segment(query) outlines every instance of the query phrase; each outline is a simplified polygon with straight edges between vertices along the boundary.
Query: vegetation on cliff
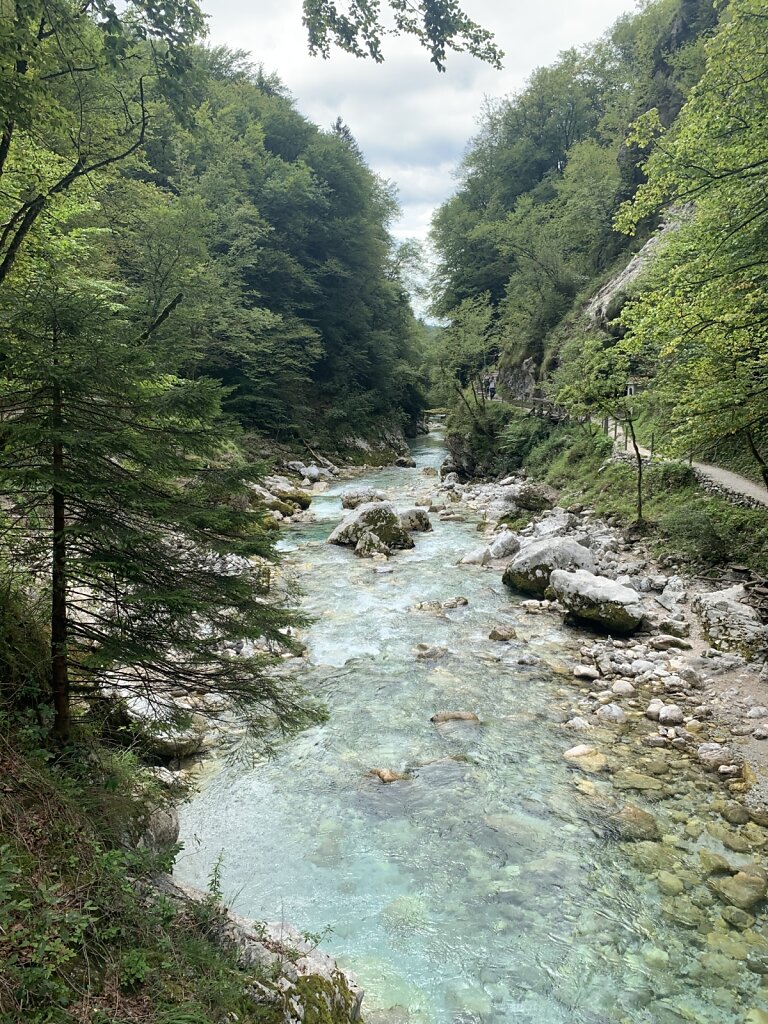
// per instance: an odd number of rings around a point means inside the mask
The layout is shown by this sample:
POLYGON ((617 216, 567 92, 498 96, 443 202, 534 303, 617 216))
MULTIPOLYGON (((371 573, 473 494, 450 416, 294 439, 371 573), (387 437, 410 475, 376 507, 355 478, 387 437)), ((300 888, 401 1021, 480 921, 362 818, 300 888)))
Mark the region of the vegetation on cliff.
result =
MULTIPOLYGON (((714 6, 701 0, 660 0, 621 20, 593 47, 565 53, 554 66, 538 70, 520 95, 490 104, 464 161, 460 189, 437 213, 433 233, 440 260, 435 312, 449 321, 448 336, 465 318, 468 303, 487 310, 455 379, 463 391, 493 368, 509 396, 530 398, 533 389, 575 418, 615 416, 663 453, 724 461, 768 483, 766 467, 768 338, 766 331, 766 243, 765 170, 768 157, 768 78, 764 57, 768 28, 763 6, 755 0, 738 0, 714 6), (656 230, 660 217, 675 221, 634 275, 602 307, 586 310, 586 300, 615 275, 656 230)), ((466 402, 454 401, 454 427, 469 449, 483 450, 490 430, 498 454, 501 430, 486 408, 473 420, 466 402)), ((438 383, 444 370, 432 356, 432 377, 438 383)))

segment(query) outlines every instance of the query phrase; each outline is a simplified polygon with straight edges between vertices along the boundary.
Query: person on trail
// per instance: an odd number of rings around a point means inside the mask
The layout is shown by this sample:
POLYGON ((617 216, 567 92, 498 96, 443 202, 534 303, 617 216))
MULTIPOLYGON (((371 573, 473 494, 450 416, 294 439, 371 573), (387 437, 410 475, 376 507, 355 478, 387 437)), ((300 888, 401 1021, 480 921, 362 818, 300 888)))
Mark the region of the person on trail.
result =
POLYGON ((483 397, 487 397, 490 393, 491 383, 491 379, 489 375, 487 375, 482 379, 483 397))
POLYGON ((489 379, 488 394, 491 401, 495 400, 494 399, 496 388, 496 382, 494 378, 489 379))

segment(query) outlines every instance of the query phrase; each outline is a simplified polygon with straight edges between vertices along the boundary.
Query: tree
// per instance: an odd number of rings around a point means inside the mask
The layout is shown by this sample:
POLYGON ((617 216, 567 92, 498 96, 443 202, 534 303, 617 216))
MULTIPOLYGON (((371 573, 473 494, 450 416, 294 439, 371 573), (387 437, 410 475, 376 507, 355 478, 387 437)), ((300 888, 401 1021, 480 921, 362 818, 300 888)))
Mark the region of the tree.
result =
POLYGON ((652 355, 659 361, 655 387, 665 400, 673 428, 665 440, 671 452, 710 451, 721 439, 734 438, 748 451, 768 488, 768 208, 765 185, 768 162, 768 74, 764 57, 768 43, 768 18, 760 0, 735 0, 728 7, 718 34, 708 43, 706 69, 671 131, 666 133, 655 110, 636 122, 634 139, 645 146, 656 140, 645 168, 649 181, 640 187, 634 202, 623 207, 618 224, 632 233, 640 219, 669 205, 692 204, 693 215, 667 236, 668 242, 652 268, 646 291, 623 312, 629 350, 652 355))
POLYGON ((554 372, 548 386, 548 393, 558 405, 566 409, 575 420, 583 422, 591 429, 593 417, 612 419, 620 423, 627 439, 631 441, 635 457, 636 473, 636 490, 635 503, 637 524, 643 523, 643 459, 637 439, 635 423, 637 418, 639 401, 636 395, 628 395, 628 383, 632 367, 629 356, 620 343, 607 344, 604 339, 595 334, 588 334, 571 340, 564 354, 562 366, 554 372))
POLYGON ((269 593, 268 575, 249 559, 265 564, 274 556, 264 514, 243 482, 246 470, 231 428, 220 414, 224 390, 211 378, 185 379, 158 368, 153 336, 166 319, 167 307, 148 325, 135 325, 119 282, 98 275, 109 268, 109 252, 86 226, 92 206, 81 188, 50 209, 43 256, 20 259, 0 309, 5 336, 0 377, 3 458, 0 462, 0 492, 3 498, 3 560, 40 585, 49 573, 51 584, 51 695, 58 737, 69 735, 73 694, 88 696, 107 680, 156 705, 171 722, 182 716, 170 690, 196 695, 217 693, 252 726, 275 720, 284 727, 302 720, 309 708, 294 691, 262 670, 282 651, 293 648, 285 630, 296 618, 269 593), (226 644, 256 640, 266 652, 237 658, 226 644))

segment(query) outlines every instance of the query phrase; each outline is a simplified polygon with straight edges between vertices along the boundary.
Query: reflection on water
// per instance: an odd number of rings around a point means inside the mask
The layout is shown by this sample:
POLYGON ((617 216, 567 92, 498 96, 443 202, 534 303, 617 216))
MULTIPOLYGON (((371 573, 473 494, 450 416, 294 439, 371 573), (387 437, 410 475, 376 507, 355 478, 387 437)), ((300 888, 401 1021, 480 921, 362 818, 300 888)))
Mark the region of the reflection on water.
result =
POLYGON ((238 912, 257 918, 287 921, 313 932, 333 928, 324 945, 361 979, 369 1020, 418 1024, 564 1024, 768 1021, 768 1006, 761 965, 768 971, 768 944, 749 914, 734 928, 708 887, 700 852, 705 846, 740 864, 756 856, 724 849, 703 827, 721 793, 715 780, 700 777, 678 751, 650 751, 616 731, 592 733, 617 768, 627 762, 661 780, 659 788, 631 793, 631 803, 654 813, 662 841, 619 842, 605 819, 628 795, 570 770, 560 755, 578 739, 560 726, 579 694, 556 670, 560 654, 577 653, 581 638, 548 616, 526 616, 501 584, 499 573, 454 564, 477 540, 476 523, 433 521, 434 533, 416 535, 416 549, 396 554, 386 575, 374 563, 322 542, 341 515, 340 492, 369 484, 386 490, 402 509, 435 486, 421 468, 438 465, 445 453, 434 436, 415 444, 416 470, 388 469, 336 485, 312 503, 318 522, 290 530, 282 543, 305 591, 305 609, 317 618, 307 636, 309 663, 302 671, 307 687, 324 695, 331 719, 283 744, 273 761, 256 766, 226 766, 182 813, 185 848, 176 870, 187 881, 204 886, 212 865, 222 851, 224 893, 238 912), (482 723, 430 724, 430 715, 443 710, 474 710, 482 723), (467 596, 469 605, 440 613, 411 610, 415 603, 467 596), (519 638, 506 645, 489 642, 488 631, 497 623, 515 625, 519 638), (374 767, 411 774, 405 781, 384 785, 366 774, 374 767), (448 648, 438 660, 415 660, 418 642, 448 648), (534 665, 518 665, 522 653, 538 656, 534 665))

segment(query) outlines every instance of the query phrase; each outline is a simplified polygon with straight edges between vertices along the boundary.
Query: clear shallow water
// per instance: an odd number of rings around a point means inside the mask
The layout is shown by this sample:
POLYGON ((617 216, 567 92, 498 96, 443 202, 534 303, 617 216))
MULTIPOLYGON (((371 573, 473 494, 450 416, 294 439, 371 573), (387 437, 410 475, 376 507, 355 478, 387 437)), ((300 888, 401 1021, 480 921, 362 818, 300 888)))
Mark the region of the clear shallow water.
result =
MULTIPOLYGON (((309 664, 300 670, 309 689, 324 696, 330 720, 284 743, 272 761, 222 766, 192 803, 182 808, 182 838, 187 846, 176 866, 180 878, 204 887, 216 858, 223 854, 223 888, 229 904, 248 917, 287 921, 311 932, 333 929, 322 945, 357 975, 366 992, 364 1015, 370 1020, 424 1024, 569 1024, 746 1021, 749 1009, 768 1006, 759 976, 745 969, 742 934, 729 930, 697 870, 699 849, 705 846, 746 862, 691 825, 721 794, 715 783, 689 771, 686 759, 675 754, 652 804, 639 793, 613 794, 610 782, 596 782, 604 803, 617 797, 654 811, 665 840, 660 843, 621 843, 608 837, 596 798, 579 792, 580 777, 562 761, 562 751, 586 739, 559 726, 579 694, 556 668, 583 643, 583 635, 563 629, 553 616, 527 616, 501 584, 499 572, 454 564, 479 541, 476 522, 442 522, 433 514, 434 533, 415 535, 416 547, 390 559, 391 574, 376 574, 378 564, 323 542, 341 515, 340 492, 369 484, 385 490, 402 509, 436 486, 421 470, 439 464, 444 454, 438 438, 428 437, 414 445, 417 470, 388 469, 338 484, 312 502, 318 522, 290 530, 282 543, 305 591, 304 608, 317 619, 307 634, 309 664), (440 710, 473 710, 484 724, 431 725, 430 716, 440 710), (466 596, 469 606, 439 614, 410 610, 417 601, 444 600, 466 596), (385 786, 366 775, 376 767, 414 772, 409 780, 385 786), (661 869, 685 880, 685 891, 673 897, 660 891, 655 874, 661 869), (492 644, 487 633, 498 622, 516 626, 518 641, 492 644), (413 648, 420 642, 449 648, 439 661, 416 661, 413 648), (541 660, 531 667, 518 664, 519 656, 532 653, 541 660)), ((620 763, 638 764, 631 735, 597 731, 586 737, 620 763)))

